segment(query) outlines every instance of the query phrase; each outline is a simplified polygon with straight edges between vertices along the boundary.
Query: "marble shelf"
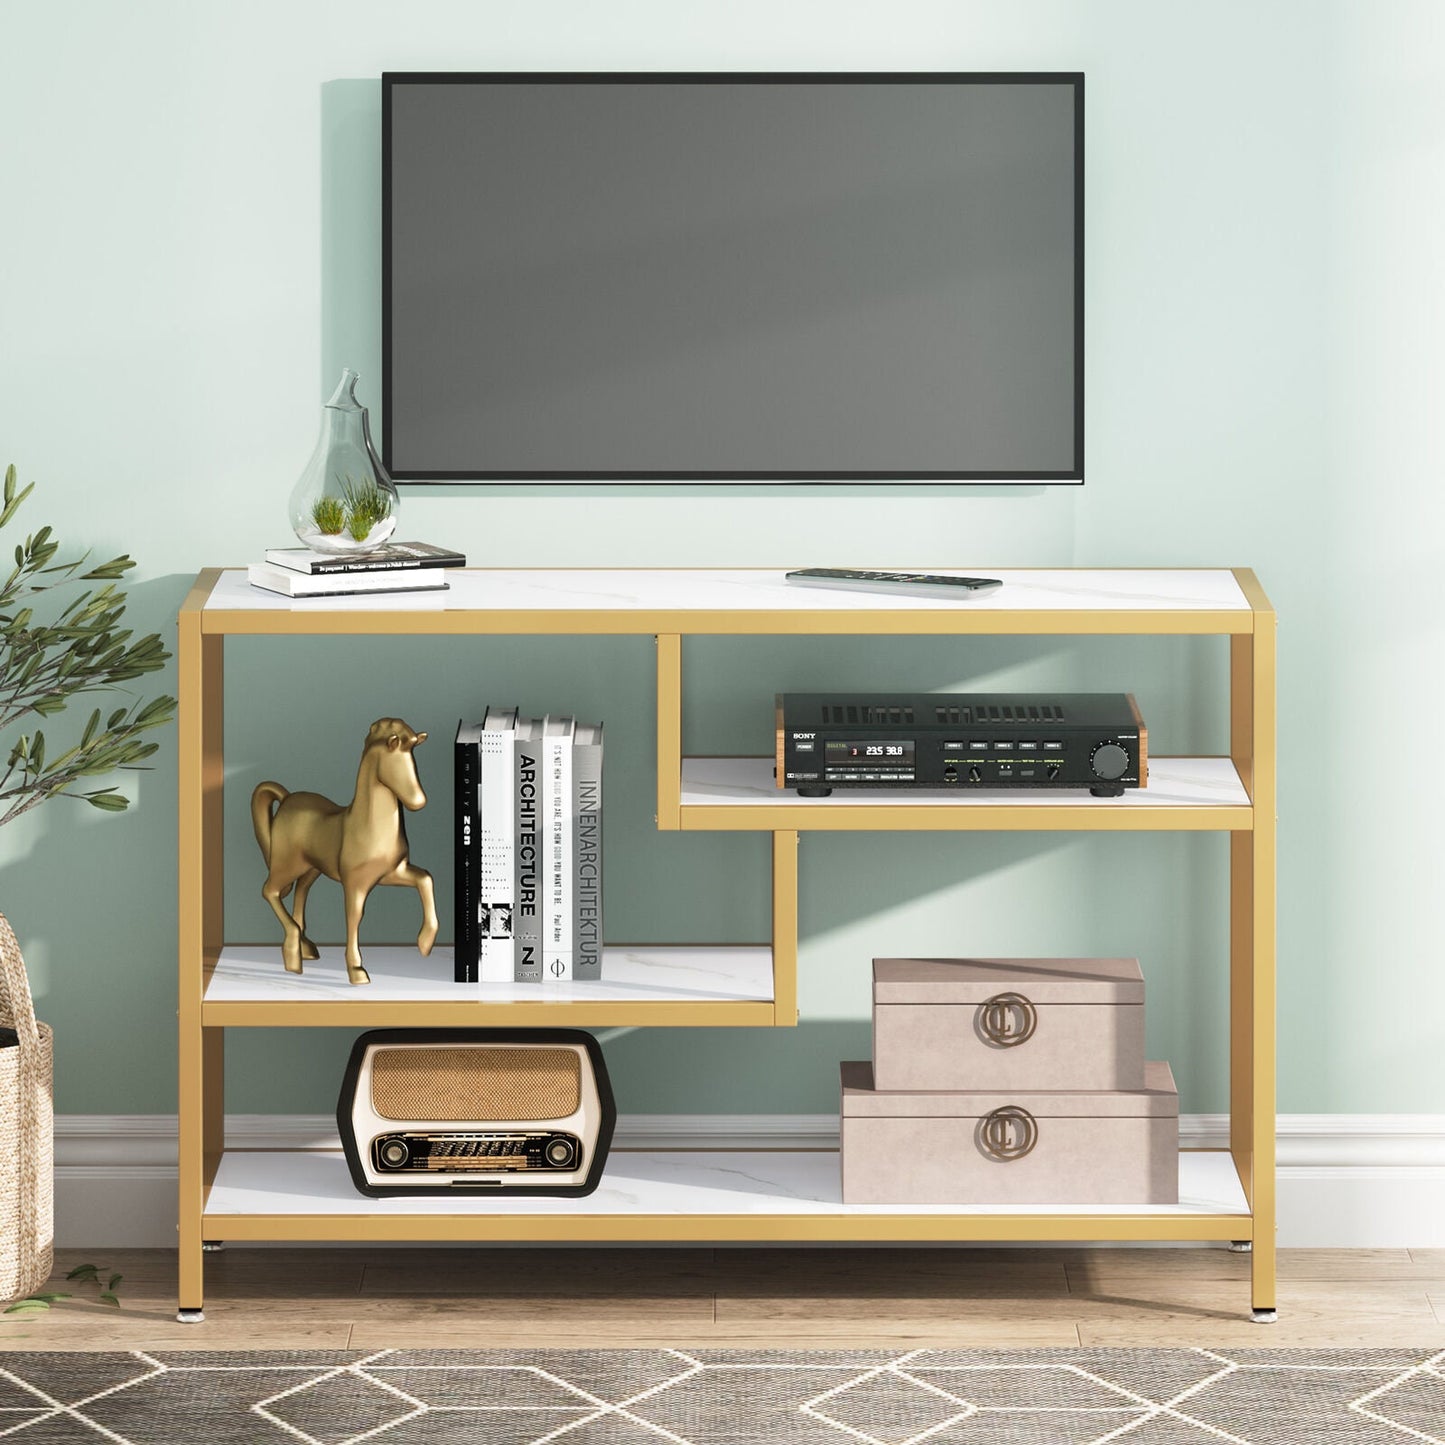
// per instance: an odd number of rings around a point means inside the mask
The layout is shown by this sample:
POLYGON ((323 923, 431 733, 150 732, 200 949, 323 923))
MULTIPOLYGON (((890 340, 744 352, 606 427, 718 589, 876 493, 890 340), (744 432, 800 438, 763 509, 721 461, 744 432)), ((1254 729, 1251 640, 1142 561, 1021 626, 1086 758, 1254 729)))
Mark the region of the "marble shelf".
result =
POLYGON ((388 1238, 394 1228, 414 1228, 416 1237, 537 1239, 603 1239, 976 1238, 1058 1237, 1049 1232, 1063 1218, 1079 1229, 1073 1238, 1141 1237, 1141 1228, 1154 1223, 1161 1238, 1248 1238, 1249 1210, 1233 1161, 1226 1151, 1189 1151, 1180 1153, 1180 1203, 1172 1205, 957 1206, 845 1205, 841 1202, 838 1154, 833 1151, 613 1151, 597 1192, 580 1199, 443 1196, 373 1199, 357 1193, 339 1150, 291 1151, 227 1151, 223 1156, 204 1211, 208 1238, 288 1238, 290 1219, 301 1237, 319 1238, 319 1222, 334 1219, 341 1238, 388 1238), (434 1236, 430 1227, 450 1223, 434 1236))
POLYGON ((200 599, 204 631, 217 633, 420 632, 762 633, 1104 631, 1249 632, 1252 605, 1228 569, 986 569, 1003 587, 965 600, 919 595, 838 591, 788 584, 781 569, 450 570, 447 590, 293 599, 250 586, 243 570, 225 569, 200 599))
POLYGON ((354 987, 347 982, 341 946, 323 946, 319 961, 308 962, 301 976, 284 972, 278 944, 225 946, 209 979, 203 997, 203 1022, 210 1026, 483 1026, 666 1024, 771 1024, 773 1020, 773 956, 769 945, 615 945, 604 948, 603 979, 593 982, 458 984, 452 981, 453 950, 439 945, 424 959, 413 945, 367 946, 362 952, 372 983, 354 987))
POLYGON ((1226 757, 1151 757, 1147 788, 1127 790, 1121 798, 1094 798, 1083 789, 1062 791, 985 789, 923 790, 890 789, 838 790, 825 799, 800 798, 795 791, 776 789, 770 757, 692 757, 683 759, 679 812, 681 829, 905 830, 909 829, 1146 830, 1248 830, 1252 825, 1251 802, 1232 760, 1226 757))

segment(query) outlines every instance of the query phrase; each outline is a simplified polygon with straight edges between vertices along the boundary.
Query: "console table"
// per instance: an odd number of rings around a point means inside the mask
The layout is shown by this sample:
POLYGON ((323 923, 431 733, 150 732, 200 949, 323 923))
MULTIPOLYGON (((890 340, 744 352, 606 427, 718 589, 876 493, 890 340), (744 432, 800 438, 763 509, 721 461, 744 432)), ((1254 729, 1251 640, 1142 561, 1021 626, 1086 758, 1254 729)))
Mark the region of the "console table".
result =
POLYGON ((208 1240, 421 1241, 905 1241, 1214 1240, 1252 1249, 1251 1308, 1261 1322, 1275 1318, 1275 614, 1250 570, 1001 571, 1002 589, 970 600, 797 589, 770 570, 469 570, 453 574, 449 592, 291 600, 249 587, 242 570, 202 571, 179 613, 179 1319, 202 1319, 204 1246, 208 1240), (811 830, 1221 831, 1230 835, 1230 1148, 1181 1152, 1178 1205, 1033 1207, 843 1206, 836 1154, 824 1152, 613 1151, 598 1191, 585 1199, 369 1199, 354 1191, 340 1150, 226 1151, 222 1064, 226 1029, 242 1027, 547 1026, 790 1026, 796 1024, 798 838, 811 830), (281 971, 278 950, 227 941, 222 886, 224 641, 228 636, 650 634, 656 638, 657 825, 660 830, 747 830, 771 836, 772 944, 607 945, 600 983, 455 985, 446 947, 423 961, 413 948, 367 947, 370 988, 352 988, 335 945, 298 977, 281 971), (1111 800, 1080 794, 973 790, 965 794, 879 791, 806 800, 774 788, 770 759, 682 756, 682 672, 687 637, 718 635, 1227 635, 1230 647, 1230 755, 1150 759, 1148 787, 1111 800))

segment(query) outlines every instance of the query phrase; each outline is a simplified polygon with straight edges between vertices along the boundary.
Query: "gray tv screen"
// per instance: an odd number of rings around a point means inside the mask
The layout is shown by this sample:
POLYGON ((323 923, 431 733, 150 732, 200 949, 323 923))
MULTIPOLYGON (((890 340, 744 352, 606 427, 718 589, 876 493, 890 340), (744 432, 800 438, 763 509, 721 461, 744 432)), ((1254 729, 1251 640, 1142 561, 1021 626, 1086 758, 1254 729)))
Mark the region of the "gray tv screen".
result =
POLYGON ((501 74, 389 74, 383 77, 383 457, 397 481, 1081 482, 1083 478, 1083 75, 1073 74, 501 74))

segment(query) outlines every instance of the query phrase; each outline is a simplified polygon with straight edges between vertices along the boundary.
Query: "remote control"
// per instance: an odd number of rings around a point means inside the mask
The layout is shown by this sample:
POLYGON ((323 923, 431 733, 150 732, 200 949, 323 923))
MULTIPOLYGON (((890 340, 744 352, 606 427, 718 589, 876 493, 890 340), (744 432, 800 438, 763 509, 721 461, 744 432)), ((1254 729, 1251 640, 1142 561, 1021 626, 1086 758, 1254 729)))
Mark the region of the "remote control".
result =
POLYGON ((924 594, 940 598, 964 599, 971 595, 995 590, 1003 586, 999 579, 906 572, 877 571, 856 569, 807 568, 785 572, 785 581, 799 585, 881 592, 924 594))

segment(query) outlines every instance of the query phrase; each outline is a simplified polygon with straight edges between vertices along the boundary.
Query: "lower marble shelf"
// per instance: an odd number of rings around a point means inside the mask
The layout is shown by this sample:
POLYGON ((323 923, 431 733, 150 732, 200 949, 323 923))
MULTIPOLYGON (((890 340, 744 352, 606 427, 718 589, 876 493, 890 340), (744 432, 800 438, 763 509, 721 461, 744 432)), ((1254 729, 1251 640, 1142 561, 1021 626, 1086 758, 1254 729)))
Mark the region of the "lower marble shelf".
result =
POLYGON ((204 1213, 204 1235, 219 1239, 306 1239, 576 1241, 590 1240, 695 1241, 1066 1239, 1249 1239, 1253 1223, 1233 1160, 1225 1151, 1187 1151, 1180 1154, 1180 1203, 1173 1205, 960 1206, 844 1205, 840 1197, 838 1155, 831 1151, 614 1151, 597 1192, 583 1199, 440 1197, 371 1199, 356 1193, 340 1151, 227 1151, 220 1163, 204 1213))

